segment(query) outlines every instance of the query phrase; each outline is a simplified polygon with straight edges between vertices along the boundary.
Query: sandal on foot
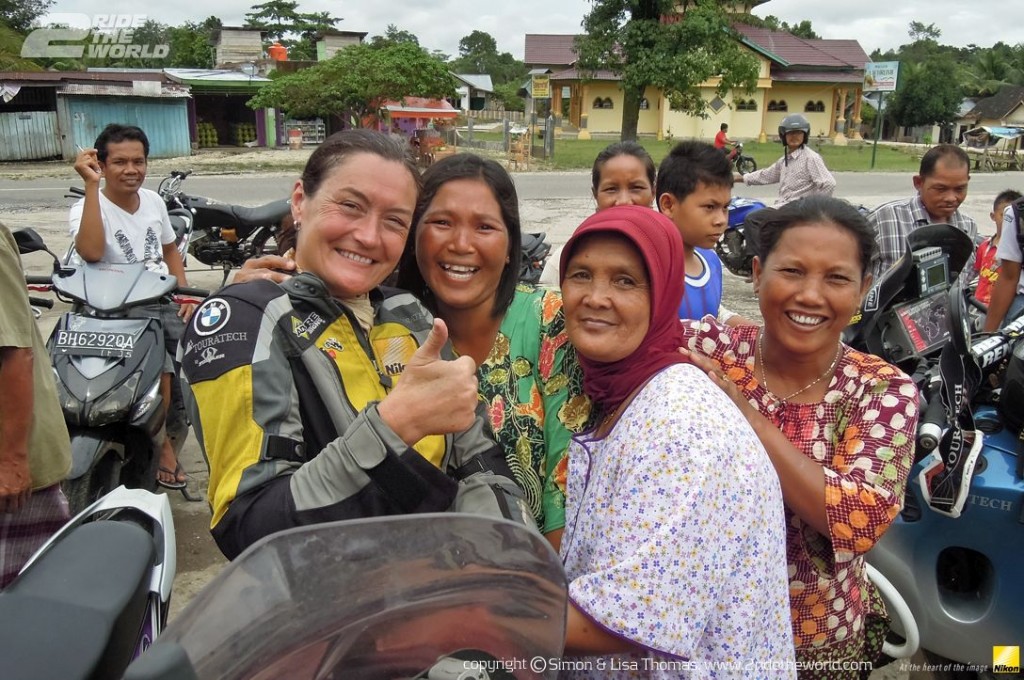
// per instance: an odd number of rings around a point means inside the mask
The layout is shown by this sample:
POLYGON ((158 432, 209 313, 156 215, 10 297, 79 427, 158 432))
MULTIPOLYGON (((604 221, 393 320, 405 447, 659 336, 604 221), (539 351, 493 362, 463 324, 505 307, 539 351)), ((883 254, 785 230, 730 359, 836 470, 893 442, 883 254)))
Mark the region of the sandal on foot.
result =
POLYGON ((164 488, 172 490, 183 490, 187 488, 187 480, 178 480, 179 474, 184 474, 184 471, 179 462, 173 470, 163 466, 158 466, 158 473, 156 481, 158 485, 164 488), (160 478, 160 472, 174 477, 174 482, 165 481, 160 478))

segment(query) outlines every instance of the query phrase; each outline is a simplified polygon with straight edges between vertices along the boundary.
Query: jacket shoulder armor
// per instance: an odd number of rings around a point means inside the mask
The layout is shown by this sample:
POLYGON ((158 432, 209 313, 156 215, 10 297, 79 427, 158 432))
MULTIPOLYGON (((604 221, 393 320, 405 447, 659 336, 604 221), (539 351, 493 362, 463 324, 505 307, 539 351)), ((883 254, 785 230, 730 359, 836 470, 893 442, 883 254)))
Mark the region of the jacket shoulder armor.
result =
POLYGON ((255 351, 259 342, 269 343, 271 338, 260 339, 259 335, 266 309, 274 299, 286 297, 280 287, 270 281, 255 281, 242 284, 230 285, 209 298, 196 310, 181 340, 181 369, 190 383, 214 379, 239 366, 252 363, 255 351))

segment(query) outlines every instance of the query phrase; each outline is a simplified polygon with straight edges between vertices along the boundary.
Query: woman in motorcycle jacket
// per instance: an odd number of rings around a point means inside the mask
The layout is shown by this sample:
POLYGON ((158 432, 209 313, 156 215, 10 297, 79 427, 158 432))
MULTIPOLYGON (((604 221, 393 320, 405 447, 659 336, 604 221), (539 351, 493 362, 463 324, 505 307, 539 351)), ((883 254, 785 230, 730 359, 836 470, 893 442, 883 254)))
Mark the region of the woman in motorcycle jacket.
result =
POLYGON ((752 274, 765 325, 725 329, 709 317, 686 324, 687 354, 708 372, 739 406, 766 448, 781 482, 785 505, 793 633, 798 661, 821 664, 802 667, 801 677, 857 677, 840 663, 873 662, 878 656, 886 628, 881 600, 866 578, 864 554, 877 542, 900 511, 912 459, 918 416, 918 393, 911 379, 883 360, 845 346, 839 339, 871 283, 868 269, 876 247, 872 228, 854 207, 837 199, 815 195, 777 209, 766 209, 752 274))
POLYGON ((530 514, 478 407, 476 365, 468 356, 452 360, 446 329, 411 295, 378 287, 396 265, 408 235, 419 189, 419 174, 402 147, 383 134, 353 129, 331 137, 312 154, 291 198, 297 233, 296 275, 280 284, 263 279, 229 286, 205 302, 193 317, 179 350, 188 410, 210 468, 209 497, 213 511, 212 534, 229 559, 266 534, 305 524, 381 515, 454 510, 499 516, 533 525, 530 514))

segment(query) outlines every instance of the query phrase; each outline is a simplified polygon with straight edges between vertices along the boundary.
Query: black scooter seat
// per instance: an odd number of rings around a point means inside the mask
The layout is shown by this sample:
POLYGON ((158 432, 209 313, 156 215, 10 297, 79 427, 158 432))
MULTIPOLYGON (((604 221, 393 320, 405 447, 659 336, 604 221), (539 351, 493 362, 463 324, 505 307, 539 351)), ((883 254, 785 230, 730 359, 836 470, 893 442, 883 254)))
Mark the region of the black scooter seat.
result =
POLYGON ((157 553, 152 537, 138 525, 106 520, 88 523, 76 528, 53 547, 0 594, 0 674, 6 680, 48 678, 67 680, 94 678, 120 678, 134 654, 148 598, 149 576, 157 553))
POLYGON ((290 214, 290 201, 286 199, 281 199, 264 205, 252 208, 241 206, 225 204, 215 204, 204 206, 203 210, 213 210, 223 213, 227 219, 224 223, 217 225, 223 228, 238 227, 250 227, 265 226, 278 223, 286 216, 290 214))

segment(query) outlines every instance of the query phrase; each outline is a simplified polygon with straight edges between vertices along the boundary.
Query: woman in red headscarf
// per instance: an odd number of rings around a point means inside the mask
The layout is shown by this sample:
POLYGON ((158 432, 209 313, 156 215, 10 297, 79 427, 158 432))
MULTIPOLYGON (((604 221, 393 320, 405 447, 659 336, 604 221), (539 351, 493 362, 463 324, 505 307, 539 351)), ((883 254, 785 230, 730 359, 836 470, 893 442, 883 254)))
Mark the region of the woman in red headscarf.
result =
POLYGON ((795 667, 790 632, 782 499, 779 483, 765 451, 735 405, 696 367, 686 364, 677 350, 683 340, 677 314, 683 291, 683 243, 671 220, 646 207, 620 206, 595 213, 578 228, 562 252, 560 274, 567 330, 583 365, 585 389, 598 411, 597 426, 571 443, 565 533, 561 549, 570 585, 566 655, 582 658, 562 669, 571 677, 624 677, 638 671, 645 677, 793 676, 795 667))

